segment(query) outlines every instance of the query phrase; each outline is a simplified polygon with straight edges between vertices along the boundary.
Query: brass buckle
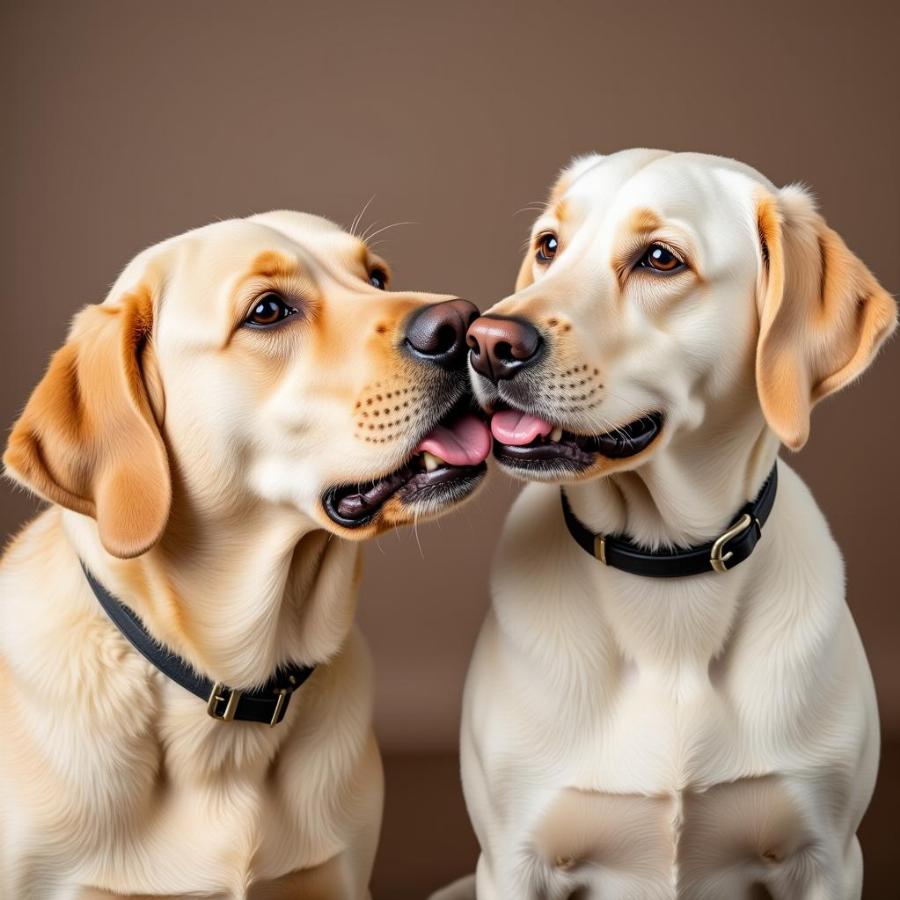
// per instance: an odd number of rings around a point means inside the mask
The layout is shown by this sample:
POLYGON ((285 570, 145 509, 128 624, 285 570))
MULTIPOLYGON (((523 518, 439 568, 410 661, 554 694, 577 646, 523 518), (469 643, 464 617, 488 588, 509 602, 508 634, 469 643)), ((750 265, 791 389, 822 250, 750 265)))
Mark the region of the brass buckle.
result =
POLYGON ((721 574, 729 571, 726 563, 734 554, 730 551, 725 552, 725 547, 727 543, 742 533, 754 523, 754 519, 749 513, 745 513, 732 527, 725 532, 713 543, 710 553, 710 564, 714 571, 721 574))
POLYGON ((213 687, 208 698, 207 711, 212 718, 224 721, 233 721, 243 692, 237 689, 229 688, 222 682, 216 682, 213 687), (220 702, 226 701, 227 697, 226 707, 222 715, 218 715, 216 711, 220 702))
POLYGON ((606 547, 605 536, 601 535, 596 535, 594 539, 594 554, 595 558, 605 565, 607 564, 606 555, 606 547))
POLYGON ((279 722, 279 717, 287 701, 288 689, 282 688, 275 691, 278 695, 278 696, 272 717, 269 723, 269 727, 275 727, 279 722))

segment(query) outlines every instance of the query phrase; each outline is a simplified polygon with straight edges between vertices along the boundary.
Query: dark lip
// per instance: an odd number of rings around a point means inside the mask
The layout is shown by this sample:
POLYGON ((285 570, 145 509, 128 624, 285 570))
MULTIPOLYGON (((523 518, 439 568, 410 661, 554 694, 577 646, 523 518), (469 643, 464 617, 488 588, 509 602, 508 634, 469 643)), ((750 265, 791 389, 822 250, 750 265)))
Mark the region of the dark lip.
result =
POLYGON ((663 427, 664 418, 661 412, 651 412, 613 431, 591 436, 579 435, 564 430, 561 441, 553 442, 540 437, 530 444, 522 446, 505 445, 494 439, 493 452, 496 459, 504 465, 521 470, 542 473, 576 474, 592 466, 599 455, 609 459, 624 459, 639 454, 655 441, 663 427))
MULTIPOLYGON (((415 453, 400 467, 387 475, 362 482, 336 485, 328 489, 322 497, 322 503, 326 513, 333 522, 347 529, 360 528, 372 523, 389 500, 396 497, 410 507, 415 502, 446 506, 462 500, 472 492, 485 474, 487 467, 484 462, 474 466, 460 466, 444 465, 430 472, 426 471, 415 453)), ((446 422, 473 410, 472 398, 464 393, 437 422, 446 422)), ((416 442, 429 432, 427 428, 416 442)))

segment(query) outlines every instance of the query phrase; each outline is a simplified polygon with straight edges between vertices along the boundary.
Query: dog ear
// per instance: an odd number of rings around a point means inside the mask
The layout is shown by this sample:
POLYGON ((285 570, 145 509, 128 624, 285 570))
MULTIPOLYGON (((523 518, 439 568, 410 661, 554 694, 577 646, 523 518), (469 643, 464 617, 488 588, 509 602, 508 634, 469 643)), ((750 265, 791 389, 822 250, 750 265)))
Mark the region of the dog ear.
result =
POLYGON ((777 198, 767 194, 757 199, 757 221, 763 261, 759 334, 756 357, 756 380, 761 406, 770 427, 788 448, 799 451, 808 439, 811 409, 816 402, 848 384, 868 367, 883 341, 893 331, 897 320, 897 305, 863 263, 847 247, 839 235, 827 226, 807 191, 792 185, 779 192, 777 198))
POLYGON ((145 552, 158 541, 167 522, 172 495, 167 453, 152 411, 142 368, 151 363, 152 299, 149 290, 142 289, 114 303, 88 306, 76 316, 66 344, 53 355, 48 369, 13 428, 3 460, 11 476, 43 498, 96 519, 102 545, 115 557, 130 558, 145 552))

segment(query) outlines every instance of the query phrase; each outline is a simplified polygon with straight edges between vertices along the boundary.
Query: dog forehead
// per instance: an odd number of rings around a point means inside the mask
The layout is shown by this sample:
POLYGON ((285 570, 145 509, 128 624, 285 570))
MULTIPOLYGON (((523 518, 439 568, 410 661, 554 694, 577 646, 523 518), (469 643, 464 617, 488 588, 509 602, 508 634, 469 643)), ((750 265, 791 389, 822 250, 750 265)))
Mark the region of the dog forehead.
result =
POLYGON ((587 208, 602 208, 610 202, 636 174, 662 157, 668 155, 668 151, 644 149, 632 149, 604 156, 597 154, 577 158, 564 169, 556 183, 550 197, 550 206, 559 201, 587 208))
POLYGON ((269 250, 295 256, 309 265, 318 259, 357 255, 362 243, 333 222, 315 215, 285 210, 281 210, 215 223, 183 235, 186 245, 205 250, 212 259, 217 257, 240 261, 253 260, 261 253, 269 250))
POLYGON ((728 158, 704 154, 640 150, 596 158, 593 164, 577 163, 574 176, 557 201, 568 213, 585 222, 630 222, 637 216, 644 216, 644 221, 656 216, 659 220, 678 219, 690 223, 700 231, 709 222, 719 227, 729 221, 741 222, 755 189, 761 186, 772 191, 777 190, 767 179, 751 167, 728 158))
POLYGON ((185 279, 240 277, 254 273, 265 274, 267 268, 299 266, 310 272, 323 268, 318 263, 323 259, 352 262, 363 252, 362 244, 331 221, 315 215, 284 210, 215 222, 166 239, 141 251, 127 264, 117 279, 108 302, 116 302, 116 296, 146 281, 172 286, 185 279))
POLYGON ((166 239, 143 250, 134 256, 119 274, 105 302, 115 304, 122 294, 144 284, 155 289, 167 288, 185 279, 209 274, 214 277, 229 272, 237 275, 249 272, 255 259, 269 251, 295 259, 299 248, 278 232, 243 219, 232 219, 209 224, 166 239))
POLYGON ((328 247, 345 246, 357 241, 337 224, 326 218, 313 214, 289 210, 274 210, 248 217, 245 221, 279 232, 289 239, 303 245, 319 245, 328 247))

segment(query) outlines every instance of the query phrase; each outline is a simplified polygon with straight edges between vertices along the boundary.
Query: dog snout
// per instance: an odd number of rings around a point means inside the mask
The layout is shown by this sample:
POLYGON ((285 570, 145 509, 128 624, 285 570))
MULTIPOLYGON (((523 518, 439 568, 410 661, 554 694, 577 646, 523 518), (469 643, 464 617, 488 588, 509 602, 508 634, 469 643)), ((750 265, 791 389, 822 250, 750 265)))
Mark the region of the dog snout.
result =
POLYGON ((468 328, 480 313, 471 302, 461 299, 454 299, 423 307, 415 312, 408 322, 406 328, 406 343, 415 356, 449 370, 461 369, 464 365, 467 350, 466 337, 468 328))
POLYGON ((500 380, 513 378, 519 371, 537 362, 543 354, 544 344, 539 331, 525 320, 498 316, 481 316, 470 326, 467 337, 471 363, 475 371, 495 383, 500 380))

